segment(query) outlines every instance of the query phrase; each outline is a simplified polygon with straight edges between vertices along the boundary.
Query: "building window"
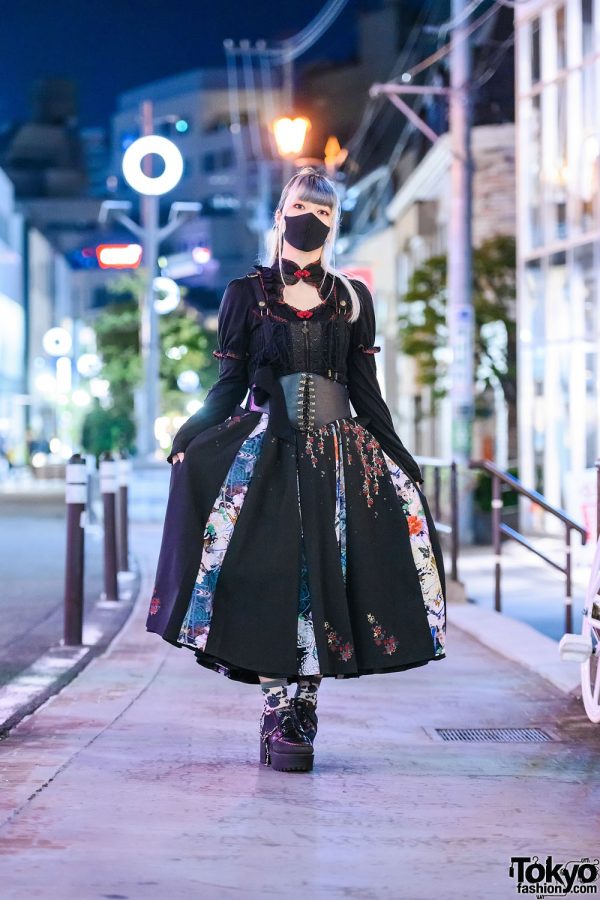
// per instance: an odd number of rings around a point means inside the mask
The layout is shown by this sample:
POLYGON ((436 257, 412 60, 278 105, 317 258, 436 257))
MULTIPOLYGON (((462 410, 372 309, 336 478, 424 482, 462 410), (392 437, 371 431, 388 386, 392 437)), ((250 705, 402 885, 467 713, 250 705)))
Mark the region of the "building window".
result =
POLYGON ((221 151, 221 168, 226 169, 233 167, 235 162, 233 150, 230 146, 221 151))
POLYGON ((176 139, 181 137, 182 135, 189 134, 191 129, 191 121, 189 117, 170 115, 162 119, 159 118, 155 126, 155 132, 160 135, 172 139, 176 139))
POLYGON ((560 239, 566 238, 568 229, 567 216, 567 190, 569 173, 567 151, 567 87, 566 80, 558 81, 556 98, 557 102, 556 113, 557 117, 556 140, 556 160, 552 179, 554 183, 553 187, 555 236, 560 239))
POLYGON ((137 140, 140 135, 138 130, 129 130, 131 131, 122 132, 120 138, 120 149, 124 151, 136 140, 137 140))
POLYGON ((206 152, 201 158, 201 163, 203 171, 209 173, 215 171, 216 167, 216 157, 214 152, 206 152))
POLYGON ((582 56, 585 57, 593 52, 594 48, 594 27, 593 4, 593 0, 581 0, 582 26, 582 56))
POLYGON ((533 85, 539 81, 541 76, 541 51, 540 28, 540 20, 537 18, 532 20, 530 33, 531 37, 531 80, 533 85))
POLYGON ((557 70, 560 71, 566 68, 567 62, 566 39, 566 18, 565 7, 561 6, 556 11, 556 28, 557 50, 557 70))
POLYGON ((541 95, 538 93, 533 96, 524 98, 521 103, 521 124, 522 134, 521 143, 523 155, 522 177, 524 190, 522 196, 525 205, 526 243, 529 248, 534 248, 540 246, 543 240, 542 225, 542 199, 541 195, 542 153, 542 141, 541 95))
POLYGON ((232 147, 227 147, 216 150, 207 152, 201 158, 201 165, 204 172, 209 173, 231 168, 235 165, 235 156, 232 147))

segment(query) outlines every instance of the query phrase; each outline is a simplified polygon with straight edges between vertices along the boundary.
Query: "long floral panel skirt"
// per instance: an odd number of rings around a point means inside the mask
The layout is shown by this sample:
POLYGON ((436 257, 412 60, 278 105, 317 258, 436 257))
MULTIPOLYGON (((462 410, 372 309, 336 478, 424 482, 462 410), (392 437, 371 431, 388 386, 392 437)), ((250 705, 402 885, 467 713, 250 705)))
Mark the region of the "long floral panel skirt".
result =
POLYGON ((326 676, 346 677, 411 668, 444 657, 446 612, 444 568, 438 536, 424 494, 356 418, 338 419, 310 432, 297 431, 294 445, 271 434, 268 413, 238 409, 240 413, 199 435, 189 446, 183 462, 174 466, 155 589, 146 626, 177 645, 193 649, 199 663, 239 681, 258 682, 258 674, 291 678, 320 673, 326 676))

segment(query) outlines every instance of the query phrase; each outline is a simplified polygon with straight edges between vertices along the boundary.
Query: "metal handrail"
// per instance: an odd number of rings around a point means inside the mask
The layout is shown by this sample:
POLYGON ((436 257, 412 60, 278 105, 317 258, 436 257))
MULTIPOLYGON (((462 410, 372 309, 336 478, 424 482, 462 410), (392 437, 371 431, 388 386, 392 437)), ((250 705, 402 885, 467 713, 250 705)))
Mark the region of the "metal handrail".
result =
POLYGON ((570 516, 563 510, 551 504, 538 492, 533 489, 526 488, 519 479, 497 466, 492 462, 488 460, 483 460, 479 461, 471 461, 470 468, 476 468, 483 469, 498 478, 517 492, 527 497, 572 528, 585 536, 587 535, 586 529, 570 516))
POLYGON ((565 591, 565 632, 572 632, 572 572, 571 549, 571 532, 576 530, 581 536, 583 546, 587 541, 587 530, 562 509, 551 504, 538 492, 524 486, 520 480, 488 460, 470 461, 469 468, 485 471, 492 476, 492 529, 495 559, 495 610, 501 613, 501 538, 502 534, 516 541, 565 575, 566 580, 565 591), (566 525, 565 544, 566 565, 562 566, 535 547, 520 533, 501 521, 503 505, 501 494, 503 485, 509 487, 517 493, 531 500, 566 525))
POLYGON ((427 456, 414 456, 423 472, 424 479, 427 480, 427 469, 434 469, 434 489, 432 514, 437 531, 450 537, 451 566, 450 574, 453 581, 458 581, 458 558, 459 546, 458 505, 457 463, 453 460, 427 456), (441 522, 441 472, 443 468, 450 468, 450 524, 441 522))

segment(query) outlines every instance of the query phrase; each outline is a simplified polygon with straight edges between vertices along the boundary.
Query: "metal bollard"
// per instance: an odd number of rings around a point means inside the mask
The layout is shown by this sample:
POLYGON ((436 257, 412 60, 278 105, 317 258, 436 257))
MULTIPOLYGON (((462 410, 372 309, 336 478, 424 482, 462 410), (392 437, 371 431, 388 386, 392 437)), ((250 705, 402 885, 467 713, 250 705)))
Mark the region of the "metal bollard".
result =
POLYGON ((109 602, 118 602, 117 560, 116 525, 117 463, 109 452, 102 454, 100 461, 100 488, 103 500, 104 522, 104 591, 103 600, 109 602))
POLYGON ((85 461, 80 454, 73 454, 66 467, 66 494, 67 516, 66 561, 64 607, 64 644, 73 646, 82 644, 84 586, 84 518, 86 505, 87 483, 87 474, 85 461))
POLYGON ((132 466, 131 461, 128 457, 126 451, 123 451, 118 462, 119 510, 119 527, 118 531, 119 539, 118 546, 119 572, 129 573, 129 540, 128 501, 129 485, 132 466))
POLYGON ((87 509, 86 524, 91 525, 96 525, 98 521, 94 507, 95 483, 96 469, 97 471, 96 456, 93 454, 86 454, 84 460, 86 464, 87 478, 87 509))

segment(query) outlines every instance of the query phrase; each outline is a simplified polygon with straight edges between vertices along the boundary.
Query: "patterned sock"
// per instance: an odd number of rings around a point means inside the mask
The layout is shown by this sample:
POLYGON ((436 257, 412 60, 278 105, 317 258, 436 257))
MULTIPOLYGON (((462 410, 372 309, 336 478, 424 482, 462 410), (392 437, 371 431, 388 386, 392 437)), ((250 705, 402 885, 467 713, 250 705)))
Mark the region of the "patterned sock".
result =
POLYGON ((315 675, 305 678, 299 678, 295 697, 311 703, 315 708, 317 704, 317 693, 322 680, 322 675, 315 675))
POLYGON ((264 696, 264 710, 266 713, 272 710, 287 707, 291 704, 287 692, 287 679, 269 679, 261 682, 261 689, 264 696))

